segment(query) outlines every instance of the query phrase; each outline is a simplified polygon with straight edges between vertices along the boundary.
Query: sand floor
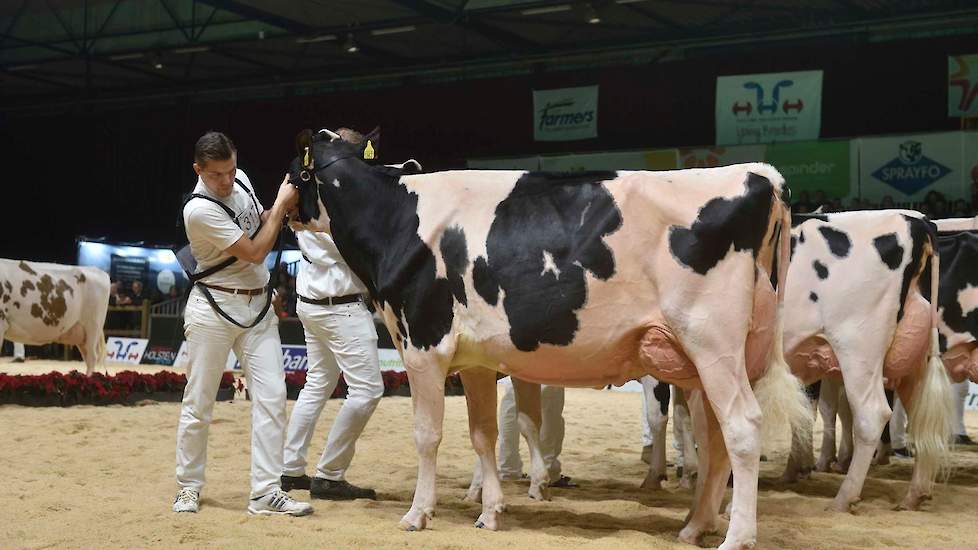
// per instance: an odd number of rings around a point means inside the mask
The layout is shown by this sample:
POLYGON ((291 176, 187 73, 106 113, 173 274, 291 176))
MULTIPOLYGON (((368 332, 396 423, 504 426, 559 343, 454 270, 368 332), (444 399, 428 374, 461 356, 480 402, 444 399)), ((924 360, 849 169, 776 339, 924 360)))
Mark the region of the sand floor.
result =
MULTIPOLYGON (((502 532, 489 532, 472 527, 481 506, 459 500, 467 486, 475 455, 469 446, 464 398, 447 398, 445 431, 439 454, 438 513, 430 529, 419 533, 401 533, 396 524, 411 503, 416 473, 410 398, 384 398, 360 441, 348 480, 378 489, 380 500, 337 503, 316 500, 316 513, 306 518, 259 518, 246 515, 249 466, 249 403, 243 400, 216 404, 210 439, 208 477, 200 514, 172 514, 170 507, 174 493, 174 442, 179 403, 154 403, 131 406, 51 408, 0 406, 0 464, 7 475, 0 512, 0 548, 142 548, 146 547, 269 548, 534 548, 690 548, 675 541, 692 495, 676 486, 673 469, 665 490, 653 493, 638 488, 647 469, 640 461, 640 395, 591 390, 567 390, 565 414, 567 429, 562 458, 565 473, 581 484, 577 489, 555 489, 553 502, 537 503, 526 496, 527 483, 503 482, 508 504, 502 532)), ((811 479, 786 487, 777 481, 785 459, 784 450, 769 452, 772 461, 763 463, 758 517, 759 547, 803 549, 888 548, 978 549, 978 447, 955 451, 953 475, 921 512, 892 511, 906 490, 913 465, 905 459, 872 469, 856 512, 846 516, 824 511, 843 478, 834 474, 814 474, 811 479)), ((0 359, 0 371, 14 373, 83 370, 82 363, 36 361, 15 365, 0 359)), ((340 402, 336 399, 325 408, 311 451, 318 456, 340 402)), ((978 435, 978 413, 969 411, 967 419, 972 435, 978 435)), ((715 546, 722 539, 713 535, 706 542, 715 546)), ((295 497, 308 498, 305 491, 294 491, 295 497)))

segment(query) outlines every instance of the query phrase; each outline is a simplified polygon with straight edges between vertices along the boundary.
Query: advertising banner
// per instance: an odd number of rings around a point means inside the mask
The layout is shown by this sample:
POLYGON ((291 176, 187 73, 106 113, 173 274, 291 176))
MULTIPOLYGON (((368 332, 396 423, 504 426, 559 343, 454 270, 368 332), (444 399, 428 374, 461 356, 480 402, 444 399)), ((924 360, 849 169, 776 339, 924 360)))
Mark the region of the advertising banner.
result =
POLYGON ((818 139, 820 132, 822 79, 823 71, 803 71, 797 72, 726 76, 717 78, 715 111, 716 127, 716 144, 721 145, 780 142, 818 139))
POLYGON ((678 148, 679 168, 702 168, 722 166, 750 162, 760 162, 765 160, 766 145, 748 145, 746 146, 730 146, 724 147, 720 146, 708 148, 678 148))
POLYGON ((539 141, 563 141, 593 138, 597 136, 598 107, 598 86, 583 87, 533 91, 534 127, 534 140, 539 141))
POLYGON ((127 338, 117 337, 108 337, 106 341, 106 361, 117 363, 139 364, 147 347, 148 339, 127 338))
POLYGON ((963 160, 964 134, 960 132, 942 133, 860 139, 860 189, 862 198, 877 202, 888 194, 898 203, 922 201, 929 191, 938 191, 949 199, 964 198, 970 194, 962 168, 963 160))
POLYGON ((801 191, 806 191, 810 194, 820 190, 830 197, 846 198, 857 195, 858 188, 849 184, 853 180, 852 160, 852 144, 847 140, 836 140, 832 141, 810 141, 767 145, 765 161, 777 168, 783 176, 794 197, 801 191))
POLYGON ((973 117, 978 116, 978 54, 948 56, 948 117, 973 117))
POLYGON ((541 170, 546 171, 569 172, 591 170, 665 170, 677 168, 677 153, 675 149, 664 150, 612 152, 584 153, 571 155, 547 156, 541 158, 541 170))

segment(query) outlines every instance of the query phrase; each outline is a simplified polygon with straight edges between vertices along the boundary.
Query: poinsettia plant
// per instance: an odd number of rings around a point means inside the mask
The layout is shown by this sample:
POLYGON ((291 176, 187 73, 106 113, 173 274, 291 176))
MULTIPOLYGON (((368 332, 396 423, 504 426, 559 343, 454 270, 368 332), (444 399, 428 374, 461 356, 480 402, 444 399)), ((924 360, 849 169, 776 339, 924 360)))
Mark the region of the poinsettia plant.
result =
MULTIPOLYGON (((87 376, 77 371, 72 371, 67 374, 54 371, 41 375, 11 375, 0 373, 0 403, 30 402, 40 400, 53 401, 63 405, 79 403, 104 404, 126 403, 130 396, 141 394, 164 393, 182 393, 187 383, 185 374, 168 371, 162 371, 150 374, 139 373, 134 371, 122 371, 114 375, 108 375, 97 373, 87 376)), ((223 389, 237 387, 239 391, 243 385, 229 372, 224 372, 219 387, 223 389)))

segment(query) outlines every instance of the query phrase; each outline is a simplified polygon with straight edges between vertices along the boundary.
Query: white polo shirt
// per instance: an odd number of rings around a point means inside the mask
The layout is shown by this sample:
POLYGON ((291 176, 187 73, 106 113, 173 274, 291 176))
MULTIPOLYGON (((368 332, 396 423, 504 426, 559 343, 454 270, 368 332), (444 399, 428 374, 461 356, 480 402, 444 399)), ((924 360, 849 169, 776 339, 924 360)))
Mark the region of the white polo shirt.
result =
POLYGON ((296 284, 297 293, 302 296, 314 299, 321 299, 329 297, 338 297, 353 294, 366 294, 367 288, 344 261, 330 235, 326 233, 301 230, 296 232, 297 241, 304 257, 300 262, 296 284))
MULTIPOLYGON (((225 210, 208 200, 196 198, 189 201, 183 209, 184 222, 192 253, 198 264, 198 272, 218 264, 230 257, 226 250, 246 234, 253 237, 260 224, 260 216, 264 209, 260 202, 253 201, 252 196, 235 183, 230 196, 226 198, 218 197, 209 191, 199 177, 193 192, 214 198, 226 205, 235 213, 235 220, 231 219, 225 210)), ((254 289, 266 286, 269 279, 269 272, 264 263, 254 264, 240 259, 231 265, 204 279, 202 283, 237 289, 254 289)), ((245 173, 238 168, 235 176, 254 194, 253 186, 245 173)))

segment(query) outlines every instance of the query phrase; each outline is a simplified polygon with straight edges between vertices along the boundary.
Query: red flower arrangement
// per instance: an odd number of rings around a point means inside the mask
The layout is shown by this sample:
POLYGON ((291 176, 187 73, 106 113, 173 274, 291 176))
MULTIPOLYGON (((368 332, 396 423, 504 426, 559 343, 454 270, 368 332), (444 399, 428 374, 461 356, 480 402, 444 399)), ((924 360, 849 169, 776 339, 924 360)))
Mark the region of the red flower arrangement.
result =
MULTIPOLYGON (((87 376, 75 370, 65 374, 54 371, 44 375, 9 375, 0 373, 0 403, 71 405, 76 404, 104 404, 127 403, 143 394, 163 393, 168 394, 182 394, 186 385, 186 375, 170 371, 162 371, 151 374, 144 374, 133 371, 123 371, 113 376, 97 373, 87 376)), ((219 387, 224 390, 235 388, 235 379, 232 373, 224 372, 219 387)), ((242 388, 241 382, 237 380, 237 390, 242 388)))

